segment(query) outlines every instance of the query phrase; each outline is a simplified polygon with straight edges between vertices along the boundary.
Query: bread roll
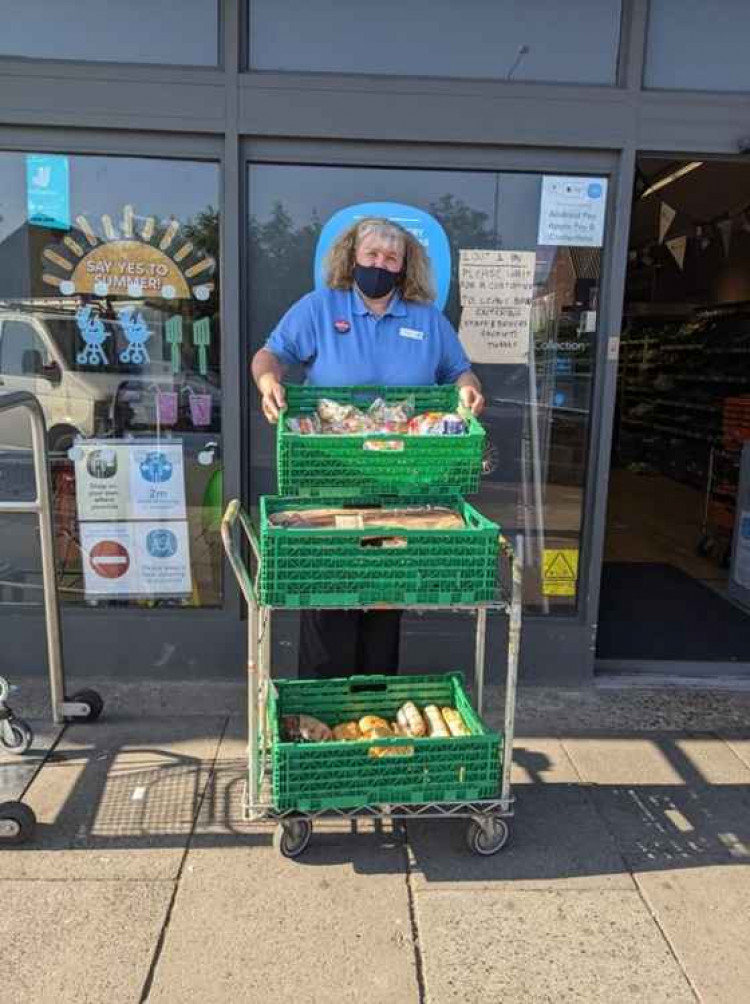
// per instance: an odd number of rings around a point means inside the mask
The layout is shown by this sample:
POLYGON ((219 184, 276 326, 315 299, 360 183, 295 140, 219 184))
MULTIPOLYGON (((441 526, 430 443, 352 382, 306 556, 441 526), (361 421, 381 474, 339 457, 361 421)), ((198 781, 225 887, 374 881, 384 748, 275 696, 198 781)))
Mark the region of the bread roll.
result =
POLYGON ((388 722, 382 717, 374 715, 365 715, 360 719, 358 723, 360 731, 364 734, 367 733, 376 728, 384 728, 390 733, 388 722))
POLYGON ((333 736, 335 740, 342 741, 353 741, 361 738, 361 733, 357 721, 349 721, 335 726, 333 730, 333 736))
POLYGON ((426 735, 427 729, 423 718, 416 706, 412 701, 406 701, 399 710, 397 716, 398 723, 405 729, 405 734, 415 737, 422 737, 426 735))
POLYGON ((470 731, 464 722, 462 717, 458 711, 450 707, 442 707, 441 712, 444 720, 452 736, 462 736, 471 735, 470 731))
POLYGON ((434 705, 427 705, 424 710, 425 717, 427 721, 427 726, 428 736, 433 737, 450 737, 450 732, 438 707, 434 705))

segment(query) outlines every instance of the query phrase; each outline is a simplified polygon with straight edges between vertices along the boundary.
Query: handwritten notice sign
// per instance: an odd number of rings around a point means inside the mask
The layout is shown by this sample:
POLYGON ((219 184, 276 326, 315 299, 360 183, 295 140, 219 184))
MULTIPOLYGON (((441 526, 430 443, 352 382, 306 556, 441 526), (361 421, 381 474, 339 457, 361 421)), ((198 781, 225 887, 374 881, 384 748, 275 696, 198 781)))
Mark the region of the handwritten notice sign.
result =
POLYGON ((460 338, 469 357, 473 362, 486 363, 523 364, 528 360, 530 320, 536 256, 534 252, 461 249, 459 279, 462 308, 460 338))
POLYGON ((544 176, 542 186, 538 237, 537 241, 539 245, 583 247, 602 247, 607 189, 607 178, 556 176, 544 176))

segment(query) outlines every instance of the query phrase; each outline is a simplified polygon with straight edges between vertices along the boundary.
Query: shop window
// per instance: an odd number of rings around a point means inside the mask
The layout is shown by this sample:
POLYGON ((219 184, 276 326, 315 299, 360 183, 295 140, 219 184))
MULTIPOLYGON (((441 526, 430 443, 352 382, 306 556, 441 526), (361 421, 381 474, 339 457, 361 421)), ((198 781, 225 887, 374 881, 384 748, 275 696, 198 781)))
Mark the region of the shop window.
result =
POLYGON ((719 5, 703 0, 651 0, 650 7, 644 83, 647 88, 705 91, 749 91, 750 85, 747 68, 747 40, 750 35, 750 8, 745 0, 725 0, 719 5))
POLYGON ((340 4, 336 0, 296 1, 284 5, 283 19, 274 0, 249 0, 250 62, 251 69, 543 81, 594 84, 615 84, 620 30, 620 0, 577 0, 562 7, 554 0, 538 0, 532 4, 519 0, 502 0, 491 4, 483 0, 422 0, 405 5, 397 0, 383 0, 377 5, 362 3, 340 4), (362 44, 364 40, 382 39, 382 43, 362 44))
POLYGON ((0 0, 0 56, 127 63, 214 66, 218 64, 218 3, 204 0, 160 0, 157 4, 146 0, 131 0, 126 4, 105 0, 56 0, 52 3, 41 0, 26 0, 21 5, 14 0, 0 0))
MULTIPOLYGON (((219 296, 219 173, 217 165, 196 162, 38 154, 0 153, 0 188, 3 194, 0 235, 0 391, 27 391, 35 395, 44 413, 50 450, 58 579, 63 602, 107 606, 214 606, 222 603, 221 550, 218 527, 222 503, 222 464, 219 296)), ((0 518, 0 602, 26 602, 39 570, 31 521, 6 514, 0 518)), ((33 483, 28 420, 22 411, 0 415, 0 498, 26 498, 33 483)))
MULTIPOLYGON (((251 165, 249 172, 249 340, 252 353, 259 349, 287 309, 322 280, 320 265, 326 227, 339 212, 350 219, 396 204, 391 215, 416 232, 430 254, 439 304, 462 338, 484 387, 487 404, 482 420, 488 435, 477 507, 511 533, 523 533, 528 541, 527 609, 538 613, 574 614, 579 597, 592 385, 596 353, 603 230, 607 188, 605 179, 545 177, 538 174, 265 165, 251 165), (518 252, 529 273, 530 309, 516 345, 492 338, 493 326, 505 309, 467 313, 467 293, 460 288, 458 263, 466 250, 518 252), (575 246, 564 243, 566 232, 552 233, 558 220, 565 229, 587 199, 586 231, 575 246), (434 235, 437 229, 448 238, 443 247, 434 235)), ((276 490, 275 432, 262 415, 254 387, 250 399, 250 502, 276 490)), ((305 375, 291 368, 286 382, 300 382, 305 375)))

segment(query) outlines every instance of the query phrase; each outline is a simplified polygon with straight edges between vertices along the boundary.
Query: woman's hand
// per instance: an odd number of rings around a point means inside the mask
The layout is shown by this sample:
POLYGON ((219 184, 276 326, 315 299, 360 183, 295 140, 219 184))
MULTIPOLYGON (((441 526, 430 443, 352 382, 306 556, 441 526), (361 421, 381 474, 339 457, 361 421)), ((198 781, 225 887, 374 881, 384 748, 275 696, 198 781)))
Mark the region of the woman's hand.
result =
POLYGON ((482 394, 477 388, 470 384, 459 387, 459 397, 461 404, 475 416, 480 415, 484 408, 485 400, 482 394))
POLYGON ((271 424, 276 424, 282 411, 286 405, 285 391, 283 385, 274 377, 270 374, 266 374, 260 381, 261 403, 264 415, 271 424))

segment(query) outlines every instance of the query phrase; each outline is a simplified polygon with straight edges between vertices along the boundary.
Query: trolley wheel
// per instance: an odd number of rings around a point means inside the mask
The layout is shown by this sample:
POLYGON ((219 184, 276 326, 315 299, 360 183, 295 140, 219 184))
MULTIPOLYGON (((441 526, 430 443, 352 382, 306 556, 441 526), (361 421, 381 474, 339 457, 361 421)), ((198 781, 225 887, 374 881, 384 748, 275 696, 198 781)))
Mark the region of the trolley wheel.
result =
POLYGON ((31 746, 34 738, 32 728, 22 719, 14 718, 6 723, 6 727, 12 734, 12 740, 9 741, 8 737, 4 729, 0 731, 0 743, 6 752, 16 755, 24 754, 31 746))
POLYGON ((19 845, 31 839, 34 834, 36 826, 36 818, 32 809, 20 801, 0 803, 0 846, 7 845, 19 845))
POLYGON ((69 721, 77 721, 92 722, 97 720, 100 716, 104 707, 104 702, 100 695, 96 691, 89 689, 84 689, 74 694, 69 700, 72 702, 79 702, 87 705, 89 710, 86 714, 67 719, 69 721))
POLYGON ((282 821, 275 830, 273 840, 274 846, 284 857, 295 858, 303 853, 309 844, 312 832, 312 822, 308 819, 298 818, 282 821))
POLYGON ((468 847, 474 853, 481 856, 490 856, 499 852, 506 844, 509 838, 510 832, 508 824, 502 817, 495 815, 485 815, 472 818, 467 826, 466 837, 468 847))

